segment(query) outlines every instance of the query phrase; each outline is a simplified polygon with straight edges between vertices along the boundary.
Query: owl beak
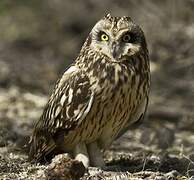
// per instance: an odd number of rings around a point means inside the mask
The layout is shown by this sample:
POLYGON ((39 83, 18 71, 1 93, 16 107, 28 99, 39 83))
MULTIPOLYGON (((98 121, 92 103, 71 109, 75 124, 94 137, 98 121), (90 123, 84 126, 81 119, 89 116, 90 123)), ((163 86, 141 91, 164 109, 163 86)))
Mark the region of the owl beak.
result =
POLYGON ((115 59, 117 55, 117 46, 116 42, 113 42, 111 48, 111 53, 113 58, 115 59))

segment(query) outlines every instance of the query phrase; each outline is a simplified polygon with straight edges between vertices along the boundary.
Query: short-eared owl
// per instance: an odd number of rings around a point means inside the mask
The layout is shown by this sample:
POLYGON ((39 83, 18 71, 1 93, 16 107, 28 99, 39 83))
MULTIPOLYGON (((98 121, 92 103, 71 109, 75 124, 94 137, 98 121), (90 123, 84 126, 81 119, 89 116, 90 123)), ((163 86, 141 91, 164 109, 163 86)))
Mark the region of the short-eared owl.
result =
POLYGON ((42 115, 35 125, 32 137, 30 143, 30 159, 36 162, 43 160, 57 152, 68 152, 76 159, 82 161, 85 166, 103 166, 104 164, 101 153, 101 150, 108 148, 114 140, 125 132, 130 125, 142 119, 145 113, 148 102, 148 98, 150 82, 150 73, 148 52, 145 39, 144 34, 140 27, 133 22, 130 17, 113 17, 109 14, 98 21, 89 34, 78 56, 75 61, 64 73, 57 83, 51 96, 44 110, 42 115))

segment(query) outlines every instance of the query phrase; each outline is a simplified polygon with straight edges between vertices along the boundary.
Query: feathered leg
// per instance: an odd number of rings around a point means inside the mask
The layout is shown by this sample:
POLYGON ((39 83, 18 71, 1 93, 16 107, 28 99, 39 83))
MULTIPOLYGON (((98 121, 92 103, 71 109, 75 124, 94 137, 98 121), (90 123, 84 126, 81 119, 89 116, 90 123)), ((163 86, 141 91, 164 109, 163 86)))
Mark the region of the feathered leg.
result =
POLYGON ((98 167, 104 167, 105 165, 103 158, 103 155, 99 147, 97 142, 93 142, 87 145, 89 157, 90 158, 90 162, 91 166, 98 167))
POLYGON ((76 160, 81 161, 86 168, 88 168, 90 164, 89 158, 87 150, 85 143, 81 142, 83 143, 79 143, 78 146, 77 144, 74 150, 74 156, 76 160))

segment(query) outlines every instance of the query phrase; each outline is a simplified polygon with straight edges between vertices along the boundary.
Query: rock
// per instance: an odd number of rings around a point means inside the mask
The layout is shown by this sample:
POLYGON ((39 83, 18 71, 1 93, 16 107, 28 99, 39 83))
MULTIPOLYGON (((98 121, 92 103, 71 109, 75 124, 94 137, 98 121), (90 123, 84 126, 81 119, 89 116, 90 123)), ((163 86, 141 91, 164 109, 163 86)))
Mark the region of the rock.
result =
POLYGON ((51 164, 49 164, 47 169, 45 171, 45 176, 47 180, 57 179, 58 180, 76 180, 83 176, 85 172, 85 168, 81 161, 80 162, 76 160, 71 159, 67 154, 61 154, 56 156, 53 158, 51 164))

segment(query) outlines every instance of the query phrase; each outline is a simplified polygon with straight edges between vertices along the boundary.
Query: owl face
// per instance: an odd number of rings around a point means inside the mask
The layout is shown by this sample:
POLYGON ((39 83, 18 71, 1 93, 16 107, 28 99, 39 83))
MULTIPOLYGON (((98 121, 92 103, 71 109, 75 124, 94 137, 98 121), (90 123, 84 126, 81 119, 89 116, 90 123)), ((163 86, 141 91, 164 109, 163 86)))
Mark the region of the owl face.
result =
POLYGON ((121 61, 142 51, 142 49, 146 49, 146 44, 144 35, 140 27, 133 23, 131 19, 128 17, 113 17, 109 14, 102 19, 96 23, 90 34, 91 40, 90 47, 94 50, 107 56, 113 61, 121 61))

